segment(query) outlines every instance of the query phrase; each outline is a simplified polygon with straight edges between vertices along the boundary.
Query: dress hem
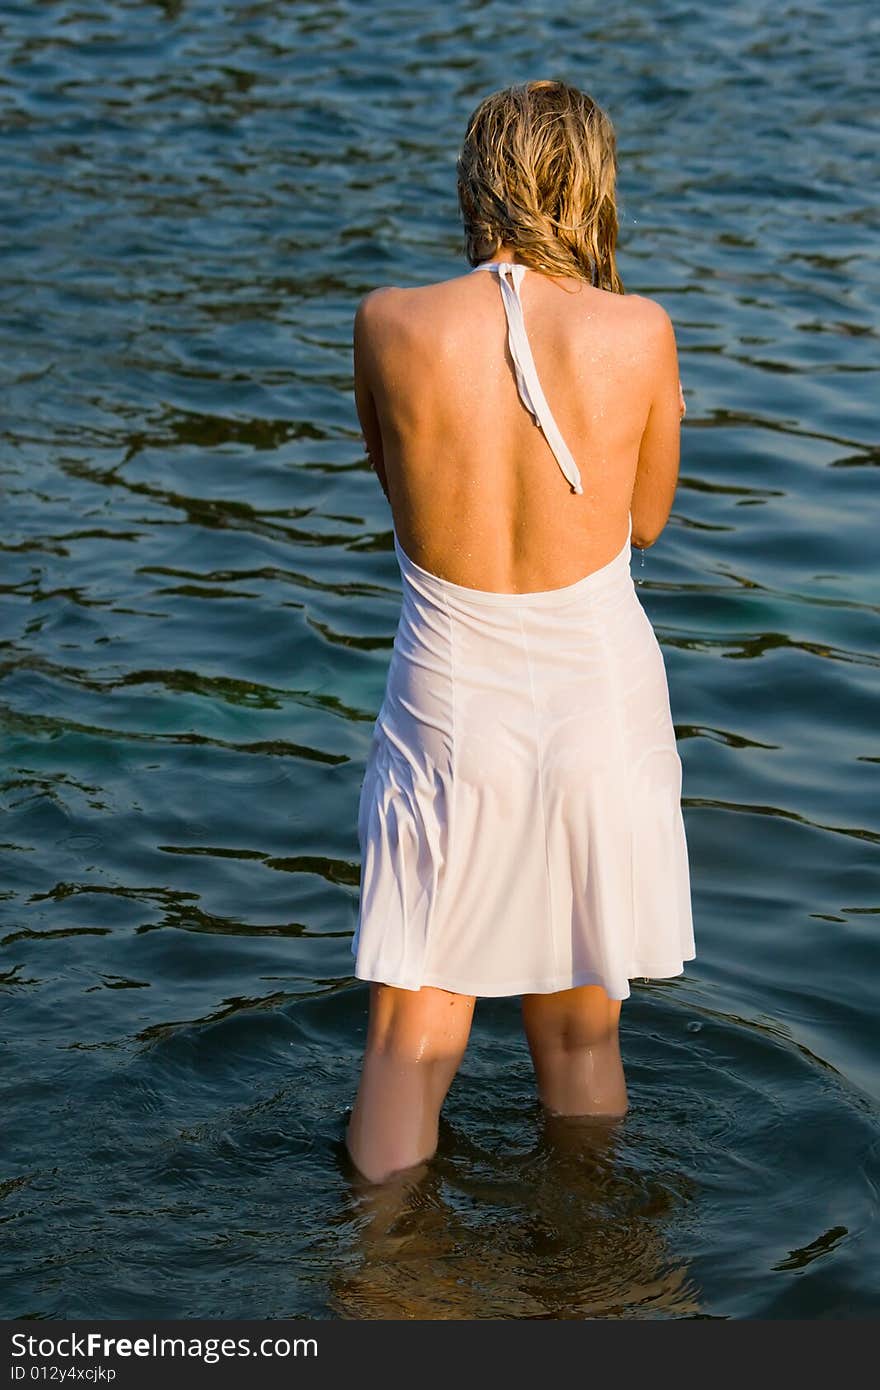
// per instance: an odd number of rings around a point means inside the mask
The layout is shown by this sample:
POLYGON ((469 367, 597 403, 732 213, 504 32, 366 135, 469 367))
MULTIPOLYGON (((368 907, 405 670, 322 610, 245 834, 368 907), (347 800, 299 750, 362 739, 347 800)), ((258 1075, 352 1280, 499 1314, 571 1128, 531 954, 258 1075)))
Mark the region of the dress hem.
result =
MULTIPOLYGON (((480 998, 504 997, 534 994, 554 993, 591 984, 598 985, 605 989, 610 999, 624 1000, 630 997, 630 989, 623 995, 610 992, 605 983, 595 972, 580 972, 565 980, 544 981, 537 983, 494 984, 490 989, 481 989, 429 975, 424 976, 419 983, 406 983, 397 979, 386 978, 381 974, 355 968, 353 973, 355 978, 369 982, 381 983, 416 993, 424 986, 442 989, 449 992, 480 998)), ((627 980, 667 979, 680 976, 684 973, 685 963, 696 958, 695 951, 676 965, 660 966, 635 965, 627 974, 627 980)))

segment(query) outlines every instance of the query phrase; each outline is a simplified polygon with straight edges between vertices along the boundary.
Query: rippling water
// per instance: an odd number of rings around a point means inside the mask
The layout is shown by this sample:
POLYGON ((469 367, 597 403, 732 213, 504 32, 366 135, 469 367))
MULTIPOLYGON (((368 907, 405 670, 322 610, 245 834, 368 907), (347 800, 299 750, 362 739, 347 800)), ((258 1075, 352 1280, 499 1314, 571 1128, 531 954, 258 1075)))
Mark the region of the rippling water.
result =
POLYGON ((3 994, 2 1311, 6 1317, 845 1317, 877 1312, 878 1238, 878 687, 876 205, 871 176, 879 21, 868 3, 699 4, 413 4, 67 0, 2 6, 2 460, 3 994), (368 988, 349 974, 359 879, 355 803, 396 626, 399 590, 387 504, 363 454, 351 393, 350 326, 357 299, 376 284, 416 284, 463 271, 453 165, 468 113, 485 92, 548 74, 585 86, 611 111, 621 144, 621 269, 627 288, 659 298, 676 322, 688 408, 679 491, 668 530, 633 573, 664 650, 683 769, 699 957, 679 979, 635 987, 621 1027, 632 1110, 604 1143, 574 1122, 542 1122, 515 999, 479 1002, 469 1051, 446 1105, 439 1153, 423 1183, 371 1194, 355 1184, 342 1143, 364 1036, 368 988))

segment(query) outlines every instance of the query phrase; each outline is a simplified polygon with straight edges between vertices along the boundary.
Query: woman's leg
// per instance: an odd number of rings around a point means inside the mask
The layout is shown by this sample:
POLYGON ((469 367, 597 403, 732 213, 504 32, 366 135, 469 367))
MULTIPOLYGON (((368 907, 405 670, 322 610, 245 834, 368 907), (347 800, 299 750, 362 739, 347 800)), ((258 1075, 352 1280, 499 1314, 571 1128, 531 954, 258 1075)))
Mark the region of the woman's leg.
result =
POLYGON ((627 1110, 628 1100, 619 1047, 619 1021, 621 1000, 611 1000, 600 986, 588 985, 548 994, 527 994, 522 997, 522 1015, 536 1076, 540 1101, 551 1113, 565 1115, 622 1116, 627 1110))
POLYGON ((355 1166, 369 1181, 380 1182, 394 1174, 432 1157, 437 1147, 439 1112, 467 1046, 476 998, 426 986, 415 992, 371 981, 366 1046, 360 1082, 346 1134, 346 1147, 355 1166))

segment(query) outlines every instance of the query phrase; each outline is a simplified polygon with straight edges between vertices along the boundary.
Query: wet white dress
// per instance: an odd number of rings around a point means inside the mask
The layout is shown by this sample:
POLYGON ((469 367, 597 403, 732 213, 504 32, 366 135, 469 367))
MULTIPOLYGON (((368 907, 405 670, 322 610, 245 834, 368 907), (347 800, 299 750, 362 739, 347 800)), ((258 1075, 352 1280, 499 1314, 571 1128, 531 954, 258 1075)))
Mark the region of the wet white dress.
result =
MULTIPOLYGON (((383 701, 374 725, 358 809, 361 879, 357 924, 352 943, 355 976, 417 991, 424 984, 480 997, 552 992, 586 984, 601 984, 612 999, 628 998, 631 979, 676 976, 695 955, 687 847, 681 807, 682 764, 676 747, 663 654, 630 575, 631 519, 627 541, 612 560, 572 585, 523 593, 489 592, 452 583, 414 564, 393 537, 404 592, 383 701)), ((526 267, 508 262, 486 262, 474 268, 498 272, 520 397, 541 428, 573 490, 582 491, 578 469, 546 404, 526 335, 519 288, 526 267)))

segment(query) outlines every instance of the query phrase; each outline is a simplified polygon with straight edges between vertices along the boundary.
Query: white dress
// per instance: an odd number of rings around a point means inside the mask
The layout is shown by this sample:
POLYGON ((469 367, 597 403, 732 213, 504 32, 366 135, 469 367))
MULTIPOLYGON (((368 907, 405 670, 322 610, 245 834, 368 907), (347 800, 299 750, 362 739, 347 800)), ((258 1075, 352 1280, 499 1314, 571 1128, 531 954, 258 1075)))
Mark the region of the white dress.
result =
MULTIPOLYGON (((489 592, 452 583, 414 564, 393 536, 404 592, 385 693, 375 724, 359 799, 358 834, 362 862, 358 920, 352 943, 355 976, 415 991, 425 984, 480 997, 550 992, 599 983, 611 998, 628 998, 630 979, 677 976, 695 955, 687 847, 681 807, 682 764, 676 747, 663 654, 630 575, 632 520, 627 539, 614 559, 570 586, 526 593, 489 592)), ((508 262, 486 262, 474 268, 498 272, 520 396, 541 427, 574 491, 582 491, 577 467, 546 404, 526 336, 519 287, 526 267, 508 262)))

